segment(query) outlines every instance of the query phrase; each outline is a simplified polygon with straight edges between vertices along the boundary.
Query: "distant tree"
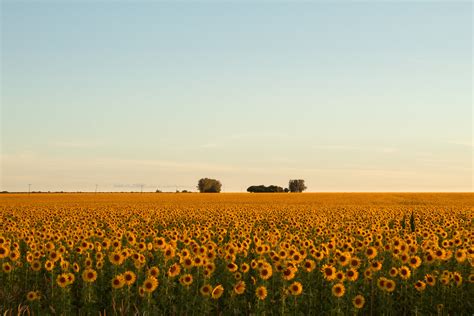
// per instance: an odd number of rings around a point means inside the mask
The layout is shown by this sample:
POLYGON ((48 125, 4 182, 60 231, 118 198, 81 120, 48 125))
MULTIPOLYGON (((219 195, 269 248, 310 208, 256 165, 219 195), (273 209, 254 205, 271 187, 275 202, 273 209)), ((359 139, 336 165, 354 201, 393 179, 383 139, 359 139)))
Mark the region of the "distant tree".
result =
POLYGON ((255 185, 247 188, 247 191, 253 193, 265 193, 280 192, 284 192, 284 189, 281 187, 274 185, 267 186, 261 185, 255 186, 255 185))
POLYGON ((154 192, 158 193, 162 193, 162 191, 158 189, 154 192))
POLYGON ((298 193, 302 192, 308 188, 305 185, 305 184, 304 180, 300 179, 294 179, 289 181, 289 191, 292 192, 298 192, 298 193))
POLYGON ((289 191, 288 187, 287 189, 286 187, 284 190, 285 193, 288 193, 289 191))
POLYGON ((203 178, 199 180, 198 185, 197 187, 200 193, 219 193, 221 190, 222 185, 221 182, 215 179, 205 178, 203 178))

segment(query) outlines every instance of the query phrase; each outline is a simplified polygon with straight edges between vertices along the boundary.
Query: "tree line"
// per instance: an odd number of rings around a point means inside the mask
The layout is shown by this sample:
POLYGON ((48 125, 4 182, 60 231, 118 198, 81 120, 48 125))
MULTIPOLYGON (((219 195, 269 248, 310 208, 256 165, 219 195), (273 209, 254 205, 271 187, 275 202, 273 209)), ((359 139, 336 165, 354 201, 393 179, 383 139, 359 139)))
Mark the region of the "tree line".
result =
MULTIPOLYGON (((256 193, 272 193, 293 192, 293 193, 305 191, 307 188, 303 179, 290 179, 288 185, 287 189, 276 185, 271 185, 267 186, 263 185, 253 185, 247 188, 247 192, 256 193)), ((217 193, 221 192, 222 187, 222 183, 218 180, 209 178, 201 178, 198 182, 197 189, 202 193, 217 193)))

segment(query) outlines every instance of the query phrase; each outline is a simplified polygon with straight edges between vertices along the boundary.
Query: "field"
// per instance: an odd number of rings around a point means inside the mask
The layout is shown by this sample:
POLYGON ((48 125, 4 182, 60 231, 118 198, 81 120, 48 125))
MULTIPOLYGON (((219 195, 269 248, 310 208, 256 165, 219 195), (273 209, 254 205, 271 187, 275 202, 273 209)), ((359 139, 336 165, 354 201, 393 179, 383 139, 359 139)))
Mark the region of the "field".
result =
POLYGON ((474 269, 473 194, 344 193, 262 194, 169 194, 161 193, 111 194, 1 194, 0 199, 0 314, 113 315, 145 314, 150 315, 280 315, 353 315, 472 315, 474 311, 473 295, 474 269))

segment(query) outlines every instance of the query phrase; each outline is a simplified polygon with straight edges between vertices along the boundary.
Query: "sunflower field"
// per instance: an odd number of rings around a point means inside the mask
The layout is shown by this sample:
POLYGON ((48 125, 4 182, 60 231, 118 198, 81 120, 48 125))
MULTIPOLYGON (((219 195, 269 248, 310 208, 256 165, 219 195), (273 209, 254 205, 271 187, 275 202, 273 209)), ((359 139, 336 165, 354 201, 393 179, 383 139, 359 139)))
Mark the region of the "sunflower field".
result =
POLYGON ((137 193, 133 194, 113 193, 79 194, 0 194, 0 315, 297 315, 472 315, 474 311, 474 265, 473 194, 410 194, 406 193, 362 194, 337 193, 269 194, 226 193, 218 194, 137 193))

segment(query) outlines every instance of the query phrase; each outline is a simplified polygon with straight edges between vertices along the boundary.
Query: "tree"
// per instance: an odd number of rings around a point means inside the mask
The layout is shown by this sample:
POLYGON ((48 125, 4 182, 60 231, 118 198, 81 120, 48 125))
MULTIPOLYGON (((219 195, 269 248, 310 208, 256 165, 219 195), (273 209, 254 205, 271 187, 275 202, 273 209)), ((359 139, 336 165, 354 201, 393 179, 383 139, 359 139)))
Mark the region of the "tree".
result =
POLYGON ((197 189, 198 187, 199 192, 204 193, 219 193, 221 190, 222 185, 221 182, 215 179, 205 178, 201 178, 198 183, 197 189))
POLYGON ((292 192, 296 192, 300 193, 307 189, 307 188, 303 179, 295 179, 289 181, 289 191, 292 192))

